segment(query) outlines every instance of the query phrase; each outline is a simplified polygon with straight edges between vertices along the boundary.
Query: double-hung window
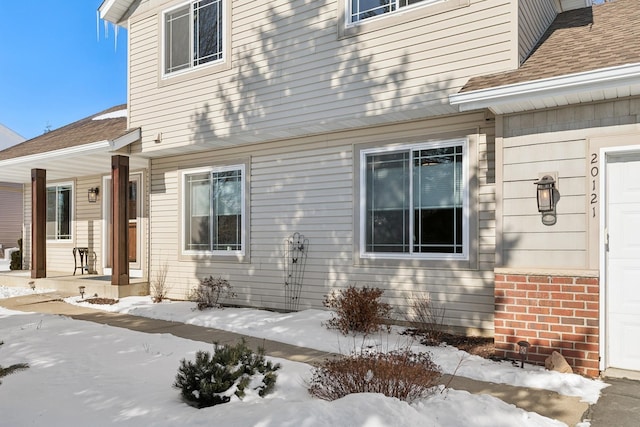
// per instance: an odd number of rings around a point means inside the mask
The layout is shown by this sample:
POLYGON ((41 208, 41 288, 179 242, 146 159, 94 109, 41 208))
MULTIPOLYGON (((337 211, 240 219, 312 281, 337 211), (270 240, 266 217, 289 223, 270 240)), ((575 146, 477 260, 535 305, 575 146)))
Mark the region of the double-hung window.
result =
POLYGON ((166 75, 222 60, 223 56, 223 0, 203 0, 199 1, 193 1, 165 12, 163 16, 164 34, 164 74, 166 75))
POLYGON ((347 0, 350 2, 349 9, 349 22, 354 23, 374 17, 389 13, 394 12, 406 7, 419 4, 427 4, 439 2, 443 0, 347 0))
POLYGON ((49 240, 69 240, 72 238, 71 227, 72 198, 72 184, 59 184, 61 185, 50 186, 46 188, 46 238, 49 240))
POLYGON ((467 176, 467 141, 462 139, 403 146, 389 149, 370 149, 361 151, 360 168, 361 195, 360 216, 361 256, 368 257, 443 259, 467 259, 469 236, 467 176))
POLYGON ((244 165, 234 165, 204 170, 188 171, 183 174, 183 252, 188 253, 208 253, 226 255, 244 253, 245 220, 244 209, 244 187, 245 176, 244 165))

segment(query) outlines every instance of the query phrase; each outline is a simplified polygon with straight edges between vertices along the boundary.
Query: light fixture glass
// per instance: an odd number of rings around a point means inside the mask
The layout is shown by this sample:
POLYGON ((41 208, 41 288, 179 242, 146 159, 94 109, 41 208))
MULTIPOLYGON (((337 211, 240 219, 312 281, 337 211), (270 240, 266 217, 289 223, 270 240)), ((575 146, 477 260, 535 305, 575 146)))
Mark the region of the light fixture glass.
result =
POLYGON ((99 188, 97 187, 93 187, 88 189, 88 202, 91 203, 96 203, 97 201, 97 197, 99 192, 99 188))
POLYGON ((555 186, 555 181, 550 175, 545 175, 543 178, 535 182, 537 186, 537 197, 538 211, 541 213, 552 212, 555 208, 554 192, 555 186))

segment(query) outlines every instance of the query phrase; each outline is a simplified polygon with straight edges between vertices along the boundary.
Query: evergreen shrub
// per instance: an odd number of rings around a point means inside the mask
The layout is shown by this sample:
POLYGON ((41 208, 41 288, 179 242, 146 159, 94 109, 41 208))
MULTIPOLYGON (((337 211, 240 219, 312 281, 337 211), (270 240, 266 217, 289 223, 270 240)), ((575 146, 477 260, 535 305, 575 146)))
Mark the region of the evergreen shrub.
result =
POLYGON ((181 390, 181 395, 189 405, 201 408, 229 402, 234 395, 240 399, 244 398, 247 390, 252 390, 262 397, 272 391, 275 385, 277 376, 276 372, 281 366, 265 360, 263 348, 259 348, 257 353, 251 351, 244 340, 234 346, 226 345, 222 346, 216 344, 213 355, 206 351, 197 351, 195 361, 182 360, 173 386, 181 390))
POLYGON ((22 270, 22 250, 23 240, 19 238, 18 242, 19 250, 11 253, 10 268, 10 270, 22 270))
MULTIPOLYGON (((19 364, 14 364, 5 368, 5 367, 0 366, 0 378, 4 377, 14 372, 21 370, 28 369, 29 365, 25 363, 17 363, 19 364)), ((0 346, 4 344, 4 342, 0 341, 0 346)), ((2 384, 2 381, 0 381, 0 384, 2 384)))

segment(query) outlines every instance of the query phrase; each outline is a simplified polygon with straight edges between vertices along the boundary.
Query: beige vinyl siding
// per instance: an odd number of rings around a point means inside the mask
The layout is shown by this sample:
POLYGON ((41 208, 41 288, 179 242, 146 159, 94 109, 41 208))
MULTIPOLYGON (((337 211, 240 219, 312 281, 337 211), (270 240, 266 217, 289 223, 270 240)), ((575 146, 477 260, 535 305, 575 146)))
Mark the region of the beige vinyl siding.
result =
POLYGON ((332 290, 353 284, 375 286, 385 290, 385 298, 400 310, 407 310, 408 298, 417 294, 430 294, 434 300, 446 307, 446 323, 477 332, 487 332, 493 329, 493 280, 495 233, 495 205, 493 169, 494 132, 492 123, 486 121, 483 113, 384 126, 200 153, 154 159, 152 163, 151 192, 151 274, 166 262, 172 298, 184 298, 199 279, 210 275, 227 277, 238 294, 237 304, 280 309, 284 308, 284 241, 296 231, 309 240, 308 254, 299 309, 322 308, 323 297, 332 290), (470 172, 479 181, 475 205, 480 209, 478 222, 469 226, 479 227, 478 242, 473 242, 471 250, 478 253, 477 265, 472 268, 452 269, 445 261, 435 268, 426 268, 414 261, 403 261, 390 266, 379 263, 358 264, 354 258, 355 237, 354 198, 354 144, 383 144, 388 141, 419 138, 430 139, 452 134, 471 135, 477 143, 469 148, 478 151, 478 168, 470 172), (187 169, 245 160, 250 158, 250 166, 247 170, 250 181, 250 235, 247 262, 188 259, 180 255, 180 217, 181 193, 180 172, 187 169))
POLYGON ((585 181, 586 143, 585 138, 565 137, 556 132, 550 140, 541 138, 540 135, 516 137, 505 139, 503 146, 504 164, 503 168, 504 180, 503 192, 504 210, 502 235, 503 245, 502 266, 517 267, 560 268, 586 268, 587 250, 587 239, 585 181), (543 172, 558 172, 558 184, 561 198, 557 205, 557 223, 552 226, 542 225, 541 216, 537 211, 535 182, 543 172))
POLYGON ((18 184, 0 183, 0 244, 4 249, 12 247, 18 247, 18 239, 22 238, 22 218, 23 214, 22 201, 22 185, 18 184))
MULTIPOLYGON (((459 90, 471 76, 510 69, 514 63, 515 53, 511 51, 511 9, 508 2, 493 0, 471 2, 470 6, 350 37, 338 39, 336 1, 258 3, 246 0, 233 2, 231 69, 203 75, 197 72, 160 81, 159 47, 162 43, 159 28, 161 8, 156 1, 132 17, 130 25, 131 48, 130 102, 131 126, 141 126, 143 130, 142 151, 169 150, 210 141, 218 146, 228 143, 250 142, 329 131, 456 112, 448 103, 448 95, 459 90), (161 131, 162 145, 152 142, 161 131)), ((161 3, 165 7, 173 3, 161 3)))
MULTIPOLYGON (((102 176, 81 177, 66 181, 73 184, 72 240, 68 241, 47 241, 46 256, 46 266, 48 273, 57 274, 61 273, 71 275, 74 271, 73 247, 87 247, 89 251, 89 264, 91 271, 99 274, 103 273, 104 257, 103 239, 104 233, 103 206, 104 191, 102 176), (99 187, 99 195, 96 203, 88 203, 87 190, 92 187, 99 187)), ((31 185, 25 185, 24 213, 23 220, 25 225, 24 262, 24 269, 30 269, 31 258, 31 185)), ((143 219, 139 227, 143 234, 141 241, 143 245, 142 263, 144 267, 148 255, 146 242, 148 238, 146 223, 148 216, 148 203, 144 202, 143 207, 143 219)), ((141 188, 140 195, 146 194, 146 190, 141 188)), ((47 186, 57 184, 48 181, 47 186)), ((143 186, 146 180, 143 172, 143 186)), ((75 274, 81 274, 80 269, 75 274)))
POLYGON ((530 53, 555 17, 556 15, 555 0, 518 0, 518 40, 519 60, 521 64, 530 53))
POLYGON ((23 186, 23 235, 23 249, 22 264, 24 270, 29 270, 31 267, 31 218, 32 214, 31 193, 31 183, 25 183, 23 186))
POLYGON ((598 269, 598 234, 599 220, 597 206, 591 203, 593 194, 597 195, 591 175, 593 155, 599 152, 588 144, 595 136, 637 133, 637 125, 640 121, 640 98, 626 99, 512 115, 504 117, 504 128, 505 136, 502 142, 502 191, 503 207, 501 231, 500 267, 520 267, 566 269, 598 269), (534 183, 543 172, 557 172, 560 197, 557 207, 557 223, 551 227, 543 225, 537 209, 534 183))
MULTIPOLYGON (((57 241, 47 240, 46 245, 46 267, 48 272, 62 272, 72 274, 74 268, 72 248, 76 246, 75 241, 77 234, 74 223, 76 216, 75 210, 78 206, 78 190, 77 183, 72 179, 56 182, 46 182, 47 187, 56 185, 67 184, 71 184, 72 188, 72 196, 71 240, 61 240, 57 241)), ((28 219, 28 227, 31 229, 32 222, 30 216, 28 219)), ((31 191, 28 192, 29 202, 31 199, 31 191)), ((27 223, 27 218, 24 222, 27 223)))
POLYGON ((495 185, 495 125, 494 120, 485 120, 485 123, 479 129, 479 134, 483 137, 479 138, 478 148, 478 170, 477 174, 478 182, 478 268, 481 270, 493 270, 495 263, 496 228, 495 213, 496 208, 495 185))
POLYGON ((101 271, 103 257, 102 256, 102 238, 103 232, 102 209, 102 201, 104 194, 99 194, 97 203, 88 203, 88 189, 92 187, 98 187, 102 192, 103 190, 100 177, 83 177, 77 179, 75 183, 75 193, 74 246, 81 247, 87 247, 89 250, 89 261, 90 271, 101 271))

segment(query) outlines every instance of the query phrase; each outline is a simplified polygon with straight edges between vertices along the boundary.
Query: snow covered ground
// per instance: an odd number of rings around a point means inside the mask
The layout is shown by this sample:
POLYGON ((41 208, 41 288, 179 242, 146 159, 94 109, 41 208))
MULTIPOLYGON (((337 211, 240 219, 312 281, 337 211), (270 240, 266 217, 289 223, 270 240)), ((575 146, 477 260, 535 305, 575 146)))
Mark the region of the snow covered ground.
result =
MULTIPOLYGON (((357 394, 332 402, 310 398, 306 390, 306 382, 310 377, 312 368, 305 364, 279 359, 273 360, 281 364, 275 392, 264 398, 249 396, 243 400, 199 410, 182 403, 178 390, 171 387, 181 359, 193 359, 197 350, 212 350, 212 345, 179 338, 166 334, 148 334, 50 315, 21 313, 0 308, 0 338, 5 344, 0 347, 0 365, 5 367, 15 363, 28 363, 30 368, 2 378, 0 388, 0 425, 19 425, 80 426, 84 425, 171 426, 225 425, 266 427, 287 426, 359 426, 363 427, 410 426, 561 426, 565 424, 520 409, 487 395, 475 395, 459 390, 440 390, 430 397, 410 404, 377 394, 357 394)), ((417 351, 429 351, 444 371, 481 380, 547 389, 595 403, 604 384, 578 376, 548 372, 541 368, 528 366, 523 370, 506 363, 497 363, 467 354, 451 347, 424 347, 393 330, 365 342, 362 338, 344 337, 321 326, 331 316, 327 311, 311 310, 286 314, 247 309, 233 309, 196 311, 193 303, 179 302, 153 304, 148 297, 129 297, 112 306, 91 306, 101 309, 222 329, 327 351, 347 353, 364 346, 390 350, 398 346, 411 346, 417 351)), ((20 291, 0 287, 0 298, 14 296, 20 291)), ((73 297, 66 302, 85 305, 73 297)))

